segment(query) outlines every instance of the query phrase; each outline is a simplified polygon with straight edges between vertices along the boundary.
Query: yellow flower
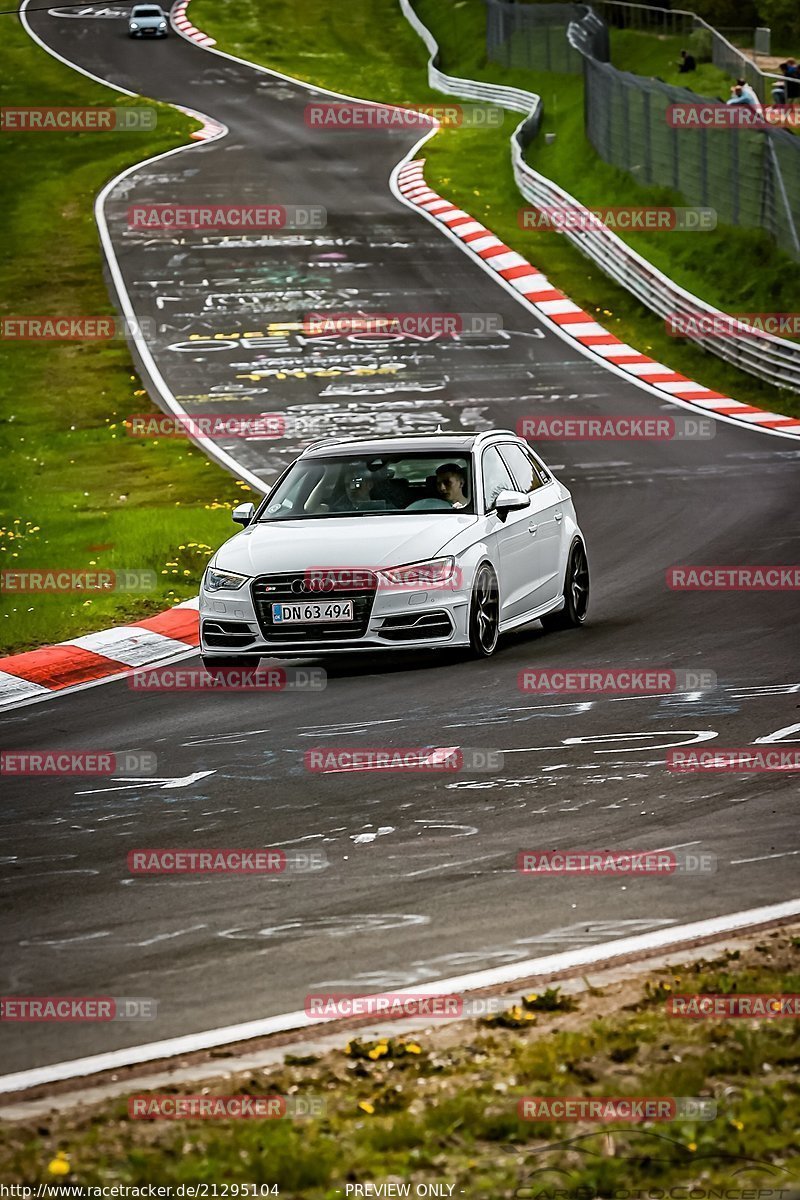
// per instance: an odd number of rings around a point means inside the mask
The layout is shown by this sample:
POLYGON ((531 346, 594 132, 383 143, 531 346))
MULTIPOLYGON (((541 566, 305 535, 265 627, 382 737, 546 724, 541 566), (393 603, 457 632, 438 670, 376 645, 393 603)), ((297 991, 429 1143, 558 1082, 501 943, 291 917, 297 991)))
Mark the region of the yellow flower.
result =
POLYGON ((743 1130, 744 1126, 743 1122, 735 1119, 731 1119, 730 1123, 733 1127, 739 1131, 743 1130))
POLYGON ((690 1152, 693 1152, 697 1150, 697 1144, 693 1142, 689 1142, 691 1143, 688 1143, 687 1147, 690 1152))
POLYGON ((58 1151, 55 1158, 48 1164, 48 1172, 53 1175, 62 1176, 70 1172, 70 1164, 68 1155, 62 1151, 58 1151))
POLYGON ((525 997, 526 1002, 531 1003, 535 1002, 538 998, 538 994, 532 993, 525 997))
POLYGON ((413 1042, 408 1042, 410 1043, 405 1043, 405 1049, 408 1053, 417 1054, 421 1054, 421 1047, 417 1044, 413 1042))
POLYGON ((368 1051, 368 1057, 373 1060, 375 1060, 388 1054, 388 1045, 385 1043, 381 1043, 368 1051))
POLYGON ((358 1103, 358 1108, 370 1115, 374 1114, 375 1110, 374 1105, 367 1101, 362 1101, 358 1103))

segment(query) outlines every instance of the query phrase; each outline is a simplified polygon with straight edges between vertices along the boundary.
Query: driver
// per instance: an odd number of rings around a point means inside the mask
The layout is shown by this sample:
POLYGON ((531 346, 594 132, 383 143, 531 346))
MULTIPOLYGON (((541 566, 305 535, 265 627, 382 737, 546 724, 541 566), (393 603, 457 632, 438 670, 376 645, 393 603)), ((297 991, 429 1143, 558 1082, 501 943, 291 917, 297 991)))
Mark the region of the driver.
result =
POLYGON ((467 481, 466 469, 454 463, 446 463, 437 468, 436 475, 436 490, 438 495, 445 500, 455 509, 464 509, 469 502, 465 492, 467 481))
POLYGON ((339 508, 344 511, 361 509, 362 503, 371 506, 374 479, 366 469, 357 466, 346 471, 344 479, 345 498, 339 508))

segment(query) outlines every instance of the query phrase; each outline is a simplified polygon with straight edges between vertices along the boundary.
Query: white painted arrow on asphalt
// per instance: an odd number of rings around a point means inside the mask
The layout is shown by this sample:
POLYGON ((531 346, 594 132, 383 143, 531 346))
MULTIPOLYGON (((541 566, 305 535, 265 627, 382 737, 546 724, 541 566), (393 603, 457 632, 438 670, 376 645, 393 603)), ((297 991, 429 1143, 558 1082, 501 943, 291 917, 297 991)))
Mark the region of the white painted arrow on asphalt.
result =
POLYGON ((75 795, 93 794, 126 790, 133 788, 148 787, 163 789, 167 790, 171 789, 184 788, 199 780, 216 773, 214 769, 194 773, 184 777, 161 778, 141 777, 134 779, 130 777, 118 777, 121 787, 107 787, 76 792, 75 795))

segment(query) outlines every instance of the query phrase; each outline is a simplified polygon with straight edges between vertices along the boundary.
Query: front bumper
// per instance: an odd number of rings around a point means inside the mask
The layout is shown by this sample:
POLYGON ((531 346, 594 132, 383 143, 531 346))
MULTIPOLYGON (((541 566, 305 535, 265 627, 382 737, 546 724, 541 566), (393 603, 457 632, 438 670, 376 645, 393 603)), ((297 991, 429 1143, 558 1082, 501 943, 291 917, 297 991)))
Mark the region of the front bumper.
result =
POLYGON ((247 656, 252 658, 366 652, 466 645, 469 640, 467 632, 469 593, 451 585, 427 588, 364 588, 319 595, 302 594, 307 601, 353 599, 355 620, 345 625, 274 626, 271 619, 272 602, 298 602, 298 593, 291 590, 292 581, 302 579, 302 573, 259 576, 236 591, 220 590, 209 594, 201 587, 199 604, 201 649, 204 656, 247 656))

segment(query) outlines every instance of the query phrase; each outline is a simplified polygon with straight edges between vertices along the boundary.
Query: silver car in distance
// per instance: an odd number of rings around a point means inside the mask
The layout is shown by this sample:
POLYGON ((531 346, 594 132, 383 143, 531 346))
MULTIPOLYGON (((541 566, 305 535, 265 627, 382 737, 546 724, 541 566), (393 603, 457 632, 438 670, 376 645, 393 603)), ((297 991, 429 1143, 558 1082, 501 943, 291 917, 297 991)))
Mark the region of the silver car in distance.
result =
POLYGON ((166 15, 160 6, 156 4, 136 4, 131 10, 128 22, 128 31, 130 37, 144 37, 148 36, 163 37, 168 36, 168 23, 166 15))

